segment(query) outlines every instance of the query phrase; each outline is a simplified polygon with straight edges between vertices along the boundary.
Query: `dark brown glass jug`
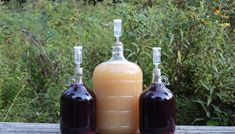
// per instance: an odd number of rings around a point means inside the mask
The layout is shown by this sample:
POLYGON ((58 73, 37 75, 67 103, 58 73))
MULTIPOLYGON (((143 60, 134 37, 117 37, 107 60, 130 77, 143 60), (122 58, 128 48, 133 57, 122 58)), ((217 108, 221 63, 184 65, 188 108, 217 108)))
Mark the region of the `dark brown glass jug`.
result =
POLYGON ((144 91, 140 96, 139 105, 140 103, 140 126, 139 124, 141 134, 174 134, 175 128, 175 115, 176 111, 175 106, 175 98, 170 90, 166 88, 164 84, 162 83, 152 83, 149 88, 144 91))
POLYGON ((94 93, 83 85, 83 83, 78 82, 74 82, 76 83, 71 84, 69 89, 65 91, 64 92, 61 97, 61 103, 60 101, 61 109, 60 107, 61 117, 61 130, 62 134, 95 134, 96 124, 96 99, 94 93))
POLYGON ((153 71, 153 79, 152 83, 146 90, 141 93, 139 100, 139 109, 140 115, 139 120, 140 118, 139 125, 140 133, 143 134, 174 134, 175 129, 176 115, 176 105, 175 98, 173 94, 165 85, 167 84, 168 80, 166 76, 161 76, 161 71, 158 67, 160 66, 158 66, 161 62, 161 48, 159 47, 155 47, 157 48, 153 48, 153 62, 155 66, 155 68, 153 71), (166 82, 162 83, 162 78, 166 82))
POLYGON ((78 49, 78 55, 76 58, 76 50, 75 53, 75 63, 77 64, 74 75, 72 79, 73 82, 70 84, 68 89, 64 91, 61 97, 60 104, 61 123, 60 124, 61 133, 64 134, 95 134, 96 126, 96 98, 95 94, 84 85, 82 79, 82 68, 80 68, 81 60, 81 51, 82 47, 78 47, 74 50, 78 49))

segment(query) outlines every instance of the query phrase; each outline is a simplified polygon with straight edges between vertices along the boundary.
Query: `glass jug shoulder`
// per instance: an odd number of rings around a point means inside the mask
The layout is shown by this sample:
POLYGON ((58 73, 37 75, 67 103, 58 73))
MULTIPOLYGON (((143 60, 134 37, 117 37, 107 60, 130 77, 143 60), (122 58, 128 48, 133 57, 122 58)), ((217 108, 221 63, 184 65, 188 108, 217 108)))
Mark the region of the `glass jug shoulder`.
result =
POLYGON ((140 98, 141 99, 153 99, 159 101, 165 101, 173 99, 175 99, 175 98, 172 92, 166 87, 165 86, 163 83, 152 83, 148 88, 141 93, 140 98))
POLYGON ((95 94, 82 83, 80 82, 75 82, 71 84, 70 84, 69 88, 63 92, 62 96, 61 97, 61 98, 65 98, 70 99, 70 100, 75 102, 78 101, 95 101, 96 99, 95 94))
POLYGON ((124 76, 125 78, 126 79, 133 79, 133 76, 136 80, 136 78, 142 80, 143 75, 142 72, 141 68, 136 64, 128 61, 108 61, 100 64, 96 67, 93 73, 93 80, 97 78, 97 76, 102 76, 102 79, 107 79, 108 81, 111 77, 113 79, 111 80, 122 79, 124 76))

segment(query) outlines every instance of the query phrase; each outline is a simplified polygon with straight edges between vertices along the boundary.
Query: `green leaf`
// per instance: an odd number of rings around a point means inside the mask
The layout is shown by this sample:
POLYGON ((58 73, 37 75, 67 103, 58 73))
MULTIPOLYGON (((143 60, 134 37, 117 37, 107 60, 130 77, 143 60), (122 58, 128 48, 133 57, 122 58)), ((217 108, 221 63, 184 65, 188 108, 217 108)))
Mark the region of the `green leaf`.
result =
POLYGON ((217 106, 213 104, 212 105, 213 108, 216 112, 221 113, 222 113, 221 109, 217 106))
POLYGON ((207 125, 212 126, 216 126, 220 125, 220 122, 215 120, 208 120, 207 123, 207 125))
POLYGON ((128 59, 137 53, 133 52, 131 53, 127 56, 127 60, 128 59))
POLYGON ((212 100, 212 96, 211 95, 207 95, 207 106, 209 106, 211 104, 212 100))
POLYGON ((195 124, 196 122, 203 121, 205 120, 203 118, 197 118, 191 123, 192 125, 195 124))
POLYGON ((206 106, 206 102, 203 101, 199 99, 198 100, 194 100, 194 102, 199 103, 202 107, 205 112, 207 117, 209 118, 210 117, 210 113, 207 108, 206 106))

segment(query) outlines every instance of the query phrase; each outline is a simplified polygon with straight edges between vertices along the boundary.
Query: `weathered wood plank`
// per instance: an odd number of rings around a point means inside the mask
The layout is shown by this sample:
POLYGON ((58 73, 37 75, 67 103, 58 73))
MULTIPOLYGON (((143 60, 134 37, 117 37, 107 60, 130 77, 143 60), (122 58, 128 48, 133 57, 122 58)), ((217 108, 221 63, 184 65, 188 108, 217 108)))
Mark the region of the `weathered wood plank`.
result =
MULTIPOLYGON (((4 122, 0 122, 0 134, 60 134, 59 125, 60 124, 41 123, 22 123, 4 122)), ((177 126, 176 129, 176 134, 235 134, 235 126, 231 127, 215 126, 177 126)))

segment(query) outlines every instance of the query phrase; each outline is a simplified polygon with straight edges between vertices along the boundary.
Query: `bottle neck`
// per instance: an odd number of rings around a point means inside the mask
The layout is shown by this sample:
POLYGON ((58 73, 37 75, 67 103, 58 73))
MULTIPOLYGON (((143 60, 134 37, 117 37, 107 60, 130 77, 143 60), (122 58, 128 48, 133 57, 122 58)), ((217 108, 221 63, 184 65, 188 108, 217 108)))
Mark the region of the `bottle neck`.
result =
POLYGON ((161 73, 160 69, 156 69, 156 67, 153 71, 153 75, 152 82, 155 83, 162 83, 161 77, 161 73))
POLYGON ((77 64, 74 69, 74 75, 73 76, 74 82, 77 82, 82 83, 82 79, 83 71, 81 67, 79 67, 81 66, 77 64))
POLYGON ((118 60, 119 61, 126 60, 124 56, 124 51, 123 44, 120 42, 115 42, 115 44, 113 46, 112 54, 112 58, 110 59, 111 61, 116 60, 114 61, 118 60))

